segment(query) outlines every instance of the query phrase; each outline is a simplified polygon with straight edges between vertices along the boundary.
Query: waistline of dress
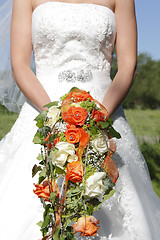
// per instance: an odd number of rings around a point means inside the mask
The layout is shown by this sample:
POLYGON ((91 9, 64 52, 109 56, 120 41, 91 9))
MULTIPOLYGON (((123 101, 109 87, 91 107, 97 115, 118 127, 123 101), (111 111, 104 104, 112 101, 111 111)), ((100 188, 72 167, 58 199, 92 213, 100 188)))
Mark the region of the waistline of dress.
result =
POLYGON ((85 68, 79 69, 74 68, 70 69, 63 69, 57 68, 58 69, 49 68, 45 68, 47 67, 43 68, 37 68, 36 71, 36 75, 39 80, 43 82, 45 80, 46 82, 51 80, 49 79, 51 79, 55 81, 60 84, 65 82, 70 84, 71 83, 76 83, 83 84, 88 83, 99 85, 107 85, 111 83, 111 80, 109 71, 107 69, 101 70, 93 70, 85 68))

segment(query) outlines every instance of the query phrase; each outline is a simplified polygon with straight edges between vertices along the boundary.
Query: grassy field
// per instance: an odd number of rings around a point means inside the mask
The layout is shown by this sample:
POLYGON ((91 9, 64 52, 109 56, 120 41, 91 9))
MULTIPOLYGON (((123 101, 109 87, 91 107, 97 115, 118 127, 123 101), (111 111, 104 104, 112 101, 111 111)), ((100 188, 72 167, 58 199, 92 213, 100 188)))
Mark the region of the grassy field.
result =
MULTIPOLYGON (((134 133, 138 140, 140 148, 147 162, 152 180, 152 182, 154 189, 160 198, 160 126, 159 122, 160 118, 160 110, 142 110, 138 109, 130 110, 132 109, 128 109, 126 110, 125 111, 126 117, 134 133)), ((8 111, 5 111, 4 108, 0 107, 0 139, 5 136, 6 133, 9 132, 11 127, 16 119, 18 115, 19 114, 12 113, 8 113, 8 111)))
POLYGON ((155 143, 160 140, 160 110, 153 110, 149 109, 145 110, 136 109, 132 110, 133 109, 127 109, 129 110, 125 110, 126 117, 134 133, 139 141, 139 142, 144 141, 151 143, 155 143))
POLYGON ((9 132, 13 124, 17 118, 18 116, 18 114, 14 113, 0 112, 0 139, 4 137, 6 134, 7 133, 9 132))

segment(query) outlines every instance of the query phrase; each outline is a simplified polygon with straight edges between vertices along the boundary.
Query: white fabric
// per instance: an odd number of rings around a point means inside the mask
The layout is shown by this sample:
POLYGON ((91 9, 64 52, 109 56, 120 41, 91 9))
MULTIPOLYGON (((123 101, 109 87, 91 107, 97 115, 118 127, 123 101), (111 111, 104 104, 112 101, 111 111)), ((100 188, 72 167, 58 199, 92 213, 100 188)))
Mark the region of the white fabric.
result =
MULTIPOLYGON (((92 4, 78 4, 51 2, 40 5, 33 13, 32 27, 33 39, 33 45, 36 67, 37 76, 48 93, 52 100, 56 100, 74 86, 90 91, 91 95, 101 102, 111 82, 109 75, 110 73, 111 59, 116 32, 115 19, 114 13, 106 7, 92 4), (59 82, 58 73, 65 69, 70 69, 74 71, 77 69, 91 69, 93 76, 91 80, 72 82, 66 80, 59 82)), ((119 169, 120 176, 116 184, 116 192, 113 197, 105 202, 100 211, 94 214, 100 222, 99 236, 88 238, 86 239, 117 240, 158 240, 160 235, 160 200, 154 192, 152 187, 150 178, 145 161, 139 150, 136 140, 125 118, 122 107, 121 107, 113 114, 114 126, 121 134, 122 138, 116 141, 117 150, 114 156, 115 162, 119 169)), ((32 140, 36 130, 34 119, 38 113, 29 103, 25 103, 20 114, 18 119, 10 132, 0 143, 0 162, 1 166, 0 173, 0 217, 1 239, 6 240, 10 239, 15 240, 37 240, 42 237, 36 222, 42 219, 42 211, 40 202, 33 192, 33 182, 37 181, 31 178, 31 170, 35 162, 41 146, 33 144, 32 140)))

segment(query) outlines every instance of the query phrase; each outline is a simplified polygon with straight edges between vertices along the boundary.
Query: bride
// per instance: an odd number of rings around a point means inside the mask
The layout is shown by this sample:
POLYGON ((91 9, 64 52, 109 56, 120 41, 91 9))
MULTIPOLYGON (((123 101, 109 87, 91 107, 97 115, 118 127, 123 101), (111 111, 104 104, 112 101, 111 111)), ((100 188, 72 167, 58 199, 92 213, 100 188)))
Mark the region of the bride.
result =
POLYGON ((44 105, 51 101, 56 100, 74 86, 90 91, 91 95, 104 104, 114 122, 115 129, 121 133, 121 139, 116 140, 117 151, 114 156, 114 160, 119 170, 119 178, 116 184, 116 192, 111 199, 106 201, 95 215, 100 221, 101 226, 97 236, 89 239, 132 240, 158 240, 160 235, 160 201, 153 189, 145 161, 139 150, 136 140, 125 118, 121 104, 133 82, 136 68, 137 44, 136 20, 133 0, 78 0, 65 2, 61 1, 35 0, 14 0, 13 5, 11 27, 11 57, 12 75, 15 81, 27 99, 23 106, 19 116, 11 130, 0 143, 0 190, 1 194, 0 203, 0 224, 2 240, 37 240, 42 238, 39 227, 35 224, 42 219, 42 211, 39 199, 33 194, 33 183, 36 179, 32 180, 31 171, 39 151, 39 146, 33 144, 32 140, 36 130, 34 119, 40 111, 45 110, 44 105), (113 51, 116 43, 118 71, 113 81, 109 78, 113 51), (30 69, 32 48, 36 67, 36 74, 30 69))

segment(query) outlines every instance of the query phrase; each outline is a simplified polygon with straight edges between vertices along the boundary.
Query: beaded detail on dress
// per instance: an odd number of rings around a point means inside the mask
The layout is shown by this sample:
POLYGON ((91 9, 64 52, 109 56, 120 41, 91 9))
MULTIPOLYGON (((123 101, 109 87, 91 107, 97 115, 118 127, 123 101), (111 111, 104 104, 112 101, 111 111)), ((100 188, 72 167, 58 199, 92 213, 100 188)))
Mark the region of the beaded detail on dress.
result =
POLYGON ((70 82, 74 82, 78 81, 83 82, 91 81, 92 77, 92 71, 90 70, 85 70, 81 69, 81 70, 74 71, 70 70, 65 70, 61 72, 58 74, 58 78, 60 82, 65 81, 70 82))

